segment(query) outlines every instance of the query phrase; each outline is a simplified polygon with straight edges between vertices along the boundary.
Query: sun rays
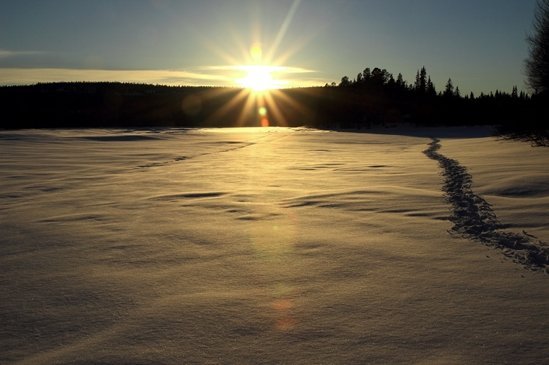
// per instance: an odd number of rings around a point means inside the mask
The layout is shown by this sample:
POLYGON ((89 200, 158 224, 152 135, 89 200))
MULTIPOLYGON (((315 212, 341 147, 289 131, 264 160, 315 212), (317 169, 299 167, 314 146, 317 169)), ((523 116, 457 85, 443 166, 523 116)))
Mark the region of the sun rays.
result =
MULTIPOLYGON (((290 79, 292 75, 314 72, 301 67, 292 67, 271 63, 273 51, 268 51, 269 56, 264 59, 264 52, 260 43, 254 43, 242 57, 247 63, 233 65, 208 67, 209 69, 221 72, 226 72, 226 76, 233 79, 234 87, 240 90, 226 103, 211 115, 210 120, 217 120, 222 119, 227 115, 234 115, 237 110, 238 117, 233 126, 239 127, 252 125, 264 127, 275 126, 287 126, 291 123, 286 116, 285 110, 297 110, 304 114, 308 112, 305 108, 281 89, 293 86, 290 79)), ((234 92, 234 88, 219 91, 220 94, 234 92)))
POLYGON ((308 80, 306 75, 316 72, 307 68, 286 65, 293 54, 299 51, 303 44, 296 45, 282 43, 294 18, 302 0, 294 0, 288 10, 286 15, 277 32, 270 35, 264 34, 261 25, 260 19, 252 19, 253 25, 249 34, 245 36, 229 28, 226 34, 233 39, 231 48, 224 44, 215 44, 208 40, 205 45, 227 63, 225 65, 204 67, 207 71, 220 74, 226 79, 232 80, 232 87, 224 90, 219 90, 214 93, 221 98, 228 98, 228 101, 211 112, 210 116, 206 122, 214 122, 238 115, 233 125, 237 127, 248 126, 283 126, 296 125, 299 121, 288 119, 289 115, 310 115, 310 111, 297 100, 291 96, 296 93, 288 93, 284 89, 299 87, 316 86, 323 84, 319 81, 308 80), (246 44, 245 37, 251 42, 246 44))

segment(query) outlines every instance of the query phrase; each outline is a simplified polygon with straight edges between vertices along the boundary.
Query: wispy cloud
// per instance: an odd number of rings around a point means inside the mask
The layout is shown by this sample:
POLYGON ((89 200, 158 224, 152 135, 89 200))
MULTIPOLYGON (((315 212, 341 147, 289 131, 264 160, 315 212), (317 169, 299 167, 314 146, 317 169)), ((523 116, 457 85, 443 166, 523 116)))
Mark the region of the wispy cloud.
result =
MULTIPOLYGON (((171 70, 112 70, 90 69, 44 68, 0 68, 0 85, 21 85, 34 84, 42 82, 77 82, 81 81, 88 82, 125 82, 170 85, 177 86, 181 85, 194 86, 238 86, 238 78, 248 71, 247 66, 211 66, 198 68, 191 71, 171 70)), ((272 66, 275 68, 271 72, 279 74, 281 82, 287 87, 295 87, 314 86, 323 84, 321 80, 308 79, 296 76, 299 74, 307 74, 315 71, 294 67, 272 66), (294 73, 296 77, 290 77, 294 73)))
POLYGON ((167 70, 111 70, 87 69, 43 68, 0 68, 0 84, 7 85, 16 85, 33 84, 41 82, 74 82, 78 81, 97 82, 105 81, 110 82, 125 82, 172 85, 188 85, 195 86, 199 85, 212 86, 229 86, 234 80, 223 75, 217 75, 205 73, 183 71, 167 70))
POLYGON ((39 51, 19 51, 3 49, 0 49, 0 59, 12 57, 27 56, 43 54, 45 52, 39 51))

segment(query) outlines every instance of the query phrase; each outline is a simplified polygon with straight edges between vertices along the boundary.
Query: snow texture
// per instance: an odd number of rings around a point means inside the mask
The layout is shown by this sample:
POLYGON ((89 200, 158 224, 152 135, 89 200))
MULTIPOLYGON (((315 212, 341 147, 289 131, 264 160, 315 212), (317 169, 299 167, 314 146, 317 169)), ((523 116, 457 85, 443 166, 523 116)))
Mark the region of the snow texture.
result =
POLYGON ((441 146, 438 139, 434 138, 429 148, 423 152, 430 158, 438 161, 443 170, 445 181, 443 190, 446 194, 446 198, 452 207, 452 215, 450 219, 454 224, 452 230, 458 234, 504 250, 505 255, 512 257, 518 262, 532 269, 545 269, 549 264, 549 248, 545 244, 523 230, 521 234, 499 231, 507 227, 499 222, 489 203, 484 199, 473 192, 471 188, 472 178, 465 168, 457 161, 444 156, 438 152, 441 146))
POLYGON ((353 133, 284 128, 236 129, 77 130, 38 130, 0 131, 0 364, 501 364, 543 364, 549 357, 549 277, 544 273, 546 248, 541 242, 549 242, 549 150, 521 142, 499 140, 483 129, 395 129, 353 133))

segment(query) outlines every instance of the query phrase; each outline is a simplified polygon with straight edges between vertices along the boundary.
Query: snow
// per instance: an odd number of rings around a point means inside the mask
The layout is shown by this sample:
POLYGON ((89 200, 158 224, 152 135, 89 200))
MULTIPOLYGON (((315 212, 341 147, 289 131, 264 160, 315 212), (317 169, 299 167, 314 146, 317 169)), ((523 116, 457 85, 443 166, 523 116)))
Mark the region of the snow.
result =
POLYGON ((0 364, 529 364, 539 364, 549 359, 549 278, 545 272, 546 264, 523 259, 531 252, 544 253, 549 241, 549 150, 514 141, 501 140, 480 129, 395 129, 363 133, 331 132, 296 128, 228 129, 88 130, 29 130, 0 132, 0 299, 0 364), (478 235, 459 215, 459 204, 469 201, 487 217, 496 217, 496 223, 480 219, 478 235), (526 240, 518 247, 500 245, 498 240, 509 236, 526 240), (442 158, 453 161, 445 171, 442 158), (436 154, 428 153, 438 143, 436 154))

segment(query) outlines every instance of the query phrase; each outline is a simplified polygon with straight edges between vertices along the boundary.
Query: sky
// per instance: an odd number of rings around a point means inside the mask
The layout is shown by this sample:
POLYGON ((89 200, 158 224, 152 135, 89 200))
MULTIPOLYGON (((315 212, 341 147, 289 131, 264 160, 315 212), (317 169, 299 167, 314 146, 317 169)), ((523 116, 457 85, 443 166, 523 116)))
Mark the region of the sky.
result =
POLYGON ((462 92, 510 91, 514 85, 525 90, 524 61, 528 56, 527 36, 530 32, 537 0, 221 0, 0 0, 0 84, 27 84, 52 81, 114 81, 177 85, 237 86, 246 73, 246 66, 258 64, 277 67, 272 73, 282 87, 321 85, 340 81, 345 74, 352 79, 367 67, 382 67, 395 75, 402 73, 406 81, 412 82, 418 69, 425 65, 439 91, 450 77, 462 92))

